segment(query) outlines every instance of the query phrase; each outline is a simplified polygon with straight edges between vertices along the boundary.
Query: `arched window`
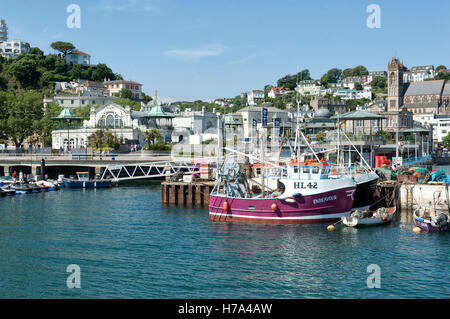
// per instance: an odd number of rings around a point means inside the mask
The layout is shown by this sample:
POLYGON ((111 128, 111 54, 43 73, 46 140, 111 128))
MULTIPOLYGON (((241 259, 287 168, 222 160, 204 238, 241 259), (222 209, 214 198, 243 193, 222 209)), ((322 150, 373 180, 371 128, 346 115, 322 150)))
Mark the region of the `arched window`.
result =
POLYGON ((106 117, 106 126, 110 128, 114 128, 114 115, 112 114, 108 114, 106 117))
POLYGON ((99 127, 105 127, 106 125, 106 115, 103 115, 99 121, 98 124, 99 127))

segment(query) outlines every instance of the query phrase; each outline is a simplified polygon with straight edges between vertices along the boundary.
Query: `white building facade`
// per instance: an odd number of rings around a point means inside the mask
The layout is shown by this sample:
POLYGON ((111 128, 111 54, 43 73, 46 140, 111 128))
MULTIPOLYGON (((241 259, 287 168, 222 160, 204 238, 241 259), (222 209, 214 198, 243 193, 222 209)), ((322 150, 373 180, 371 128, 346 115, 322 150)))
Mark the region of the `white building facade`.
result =
POLYGON ((89 136, 101 129, 106 130, 116 135, 120 139, 139 142, 140 144, 144 143, 143 133, 147 130, 145 117, 145 113, 133 111, 129 106, 123 107, 114 103, 110 103, 97 109, 91 107, 91 111, 89 120, 84 120, 82 127, 69 129, 64 127, 56 129, 52 131, 52 149, 66 149, 69 144, 71 149, 78 148, 86 148, 89 143, 89 136))
POLYGON ((434 66, 430 65, 427 65, 423 66, 415 66, 411 68, 409 72, 404 72, 403 77, 403 81, 404 83, 413 82, 419 82, 434 78, 435 75, 434 66))
POLYGON ((14 58, 24 53, 28 53, 30 50, 28 43, 24 42, 20 40, 10 40, 12 41, 1 42, 0 45, 0 53, 3 57, 10 58, 14 58))
POLYGON ((112 81, 108 80, 105 80, 103 84, 104 84, 110 96, 117 94, 123 89, 128 89, 132 92, 133 99, 137 100, 141 100, 142 98, 142 84, 133 81, 117 80, 112 81))
POLYGON ((255 105, 259 102, 264 100, 264 91, 260 90, 251 90, 251 91, 247 93, 247 99, 248 105, 254 106, 255 105))
POLYGON ((77 94, 59 94, 53 97, 53 101, 57 103, 61 106, 67 108, 79 108, 84 107, 90 104, 91 105, 97 107, 113 102, 118 97, 100 95, 85 93, 83 94, 79 93, 77 94))
POLYGON ((82 65, 90 65, 90 60, 91 56, 88 54, 84 52, 80 51, 72 51, 65 56, 65 59, 68 64, 72 63, 82 65))

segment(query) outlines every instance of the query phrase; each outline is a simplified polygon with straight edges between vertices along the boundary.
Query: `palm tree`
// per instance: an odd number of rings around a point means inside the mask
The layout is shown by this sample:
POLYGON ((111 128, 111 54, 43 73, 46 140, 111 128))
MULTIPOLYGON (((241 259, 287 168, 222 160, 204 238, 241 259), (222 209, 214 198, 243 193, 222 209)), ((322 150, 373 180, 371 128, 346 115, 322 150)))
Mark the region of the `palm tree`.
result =
POLYGON ((144 135, 144 139, 147 141, 148 145, 149 146, 159 140, 163 138, 162 137, 158 129, 152 129, 150 130, 145 132, 144 135))
POLYGON ((96 149, 97 149, 102 146, 105 141, 105 135, 106 135, 103 130, 98 130, 92 134, 88 137, 89 141, 89 144, 96 147, 96 149))

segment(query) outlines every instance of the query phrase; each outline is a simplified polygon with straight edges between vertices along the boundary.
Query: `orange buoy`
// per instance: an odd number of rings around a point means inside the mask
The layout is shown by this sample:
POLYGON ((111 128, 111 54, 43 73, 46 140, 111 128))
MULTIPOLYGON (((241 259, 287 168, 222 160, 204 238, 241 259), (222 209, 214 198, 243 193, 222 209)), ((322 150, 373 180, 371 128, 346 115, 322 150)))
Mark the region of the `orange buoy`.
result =
POLYGON ((422 229, 418 227, 415 227, 413 230, 413 232, 418 233, 422 232, 422 229))
POLYGON ((223 204, 223 209, 224 211, 228 211, 229 210, 229 206, 228 202, 225 201, 223 204))
POLYGON ((382 217, 382 220, 385 221, 387 220, 387 217, 382 217))
POLYGON ((275 203, 274 202, 271 206, 271 209, 274 211, 276 211, 278 208, 277 204, 275 203))

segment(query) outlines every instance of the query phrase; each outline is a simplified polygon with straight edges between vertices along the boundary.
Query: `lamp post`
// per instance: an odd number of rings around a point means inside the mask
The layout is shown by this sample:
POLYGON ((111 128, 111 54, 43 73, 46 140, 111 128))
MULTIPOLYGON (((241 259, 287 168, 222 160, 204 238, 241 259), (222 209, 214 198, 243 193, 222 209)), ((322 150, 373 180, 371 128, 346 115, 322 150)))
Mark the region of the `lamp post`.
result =
POLYGON ((70 151, 70 119, 68 118, 66 118, 67 124, 68 139, 67 150, 69 153, 70 151))

